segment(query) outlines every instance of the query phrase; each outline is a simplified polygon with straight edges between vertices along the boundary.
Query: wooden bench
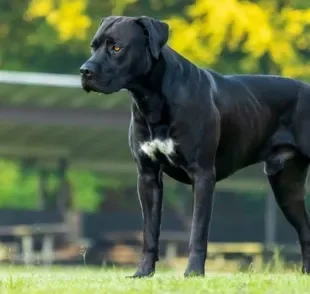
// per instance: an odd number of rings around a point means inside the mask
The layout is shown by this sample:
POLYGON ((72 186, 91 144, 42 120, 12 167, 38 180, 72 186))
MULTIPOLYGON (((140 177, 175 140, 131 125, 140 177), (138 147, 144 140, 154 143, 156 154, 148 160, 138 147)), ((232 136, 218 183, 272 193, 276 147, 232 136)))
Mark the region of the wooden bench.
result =
POLYGON ((12 256, 13 261, 23 261, 26 265, 32 264, 36 261, 41 261, 45 264, 49 264, 53 263, 55 255, 54 250, 54 239, 56 235, 68 233, 68 226, 64 223, 58 223, 54 224, 50 224, 28 225, 6 226, 0 227, 0 238, 4 236, 13 236, 21 238, 21 244, 20 253, 16 253, 12 256), (34 238, 39 235, 43 236, 42 237, 42 249, 40 253, 34 252, 34 238))

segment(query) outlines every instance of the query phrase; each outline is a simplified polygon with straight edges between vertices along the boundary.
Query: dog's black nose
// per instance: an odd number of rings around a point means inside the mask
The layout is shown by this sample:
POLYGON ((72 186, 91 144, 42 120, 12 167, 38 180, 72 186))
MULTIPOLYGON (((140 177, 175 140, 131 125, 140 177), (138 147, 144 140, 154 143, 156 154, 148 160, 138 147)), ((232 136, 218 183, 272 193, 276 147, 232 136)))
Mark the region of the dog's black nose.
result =
POLYGON ((93 76, 94 72, 91 66, 89 66, 86 62, 85 65, 84 63, 80 69, 80 74, 84 77, 91 78, 93 76))

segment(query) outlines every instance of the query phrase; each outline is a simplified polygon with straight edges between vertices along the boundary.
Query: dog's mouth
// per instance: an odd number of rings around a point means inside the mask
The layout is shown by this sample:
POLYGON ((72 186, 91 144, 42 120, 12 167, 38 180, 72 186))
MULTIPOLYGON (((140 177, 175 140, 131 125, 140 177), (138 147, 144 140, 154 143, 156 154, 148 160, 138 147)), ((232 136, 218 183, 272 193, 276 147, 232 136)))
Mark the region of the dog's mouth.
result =
POLYGON ((81 81, 83 90, 88 93, 90 92, 105 93, 107 92, 106 88, 109 86, 110 82, 111 81, 100 81, 100 82, 94 79, 90 79, 82 77, 81 81))

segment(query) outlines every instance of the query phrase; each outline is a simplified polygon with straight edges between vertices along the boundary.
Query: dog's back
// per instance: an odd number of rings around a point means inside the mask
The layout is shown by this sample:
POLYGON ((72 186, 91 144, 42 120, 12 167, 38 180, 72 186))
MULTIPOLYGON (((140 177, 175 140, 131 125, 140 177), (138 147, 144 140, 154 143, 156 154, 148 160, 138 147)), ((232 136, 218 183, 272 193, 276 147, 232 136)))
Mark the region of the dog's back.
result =
POLYGON ((287 107, 291 107, 297 100, 299 91, 305 84, 299 81, 289 78, 271 75, 227 75, 226 78, 231 81, 233 85, 237 86, 238 83, 242 87, 246 88, 250 95, 254 95, 256 99, 263 103, 268 105, 274 110, 282 110, 287 107))

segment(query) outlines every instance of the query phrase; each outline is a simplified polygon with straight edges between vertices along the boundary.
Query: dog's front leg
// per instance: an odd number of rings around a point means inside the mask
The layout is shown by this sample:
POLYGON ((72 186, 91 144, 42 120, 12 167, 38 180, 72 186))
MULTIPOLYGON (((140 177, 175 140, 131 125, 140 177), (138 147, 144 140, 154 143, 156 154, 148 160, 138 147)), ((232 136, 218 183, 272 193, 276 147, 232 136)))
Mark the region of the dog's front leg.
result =
POLYGON ((159 244, 159 238, 161 221, 162 201, 163 193, 162 172, 155 168, 138 172, 138 193, 141 206, 144 226, 143 227, 143 251, 140 263, 136 272, 132 277, 135 278, 152 276, 155 272, 155 264, 158 259, 159 244))
POLYGON ((213 167, 205 170, 197 169, 193 174, 194 184, 193 182, 194 194, 194 200, 193 215, 189 248, 189 259, 187 268, 185 272, 185 277, 192 276, 204 276, 205 268, 205 263, 207 252, 207 246, 210 222, 211 218, 213 201, 213 193, 216 181, 215 170, 213 167))

